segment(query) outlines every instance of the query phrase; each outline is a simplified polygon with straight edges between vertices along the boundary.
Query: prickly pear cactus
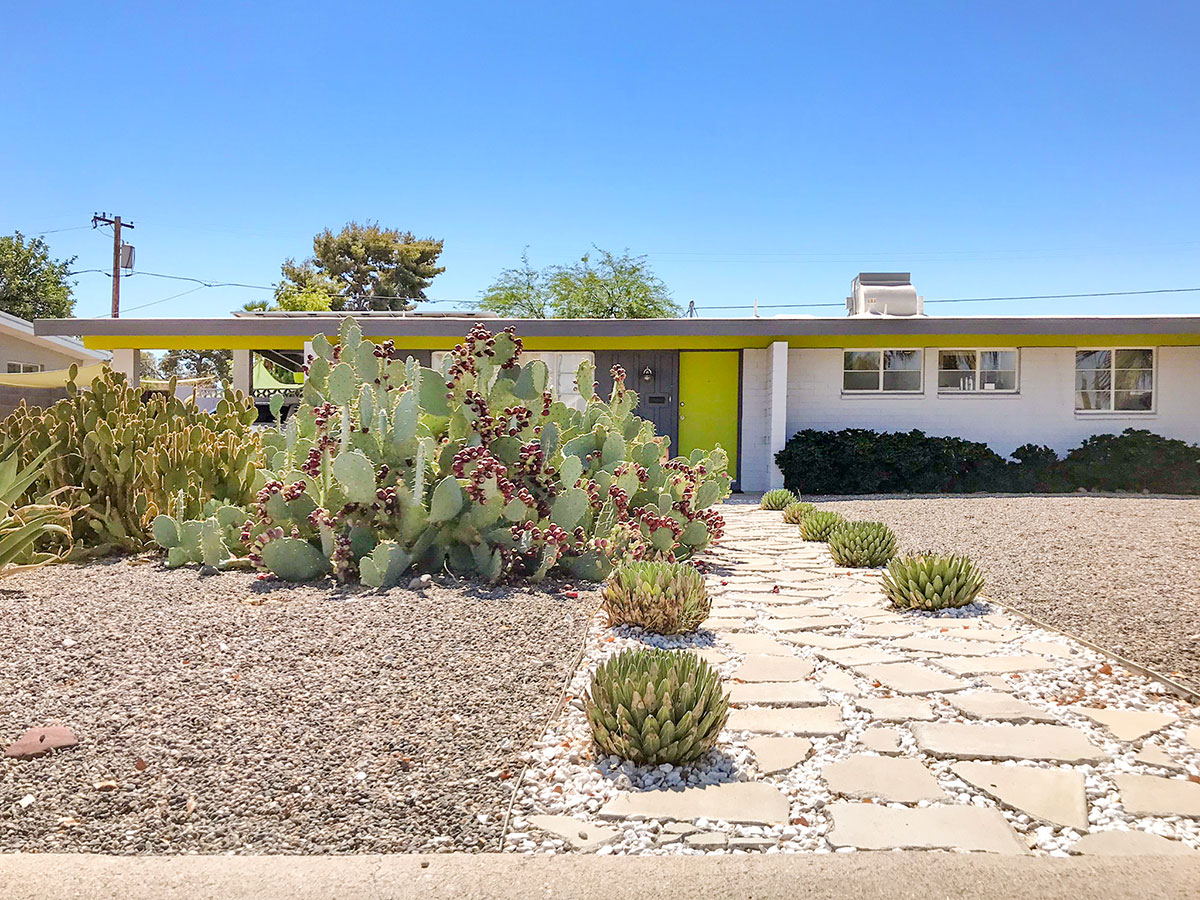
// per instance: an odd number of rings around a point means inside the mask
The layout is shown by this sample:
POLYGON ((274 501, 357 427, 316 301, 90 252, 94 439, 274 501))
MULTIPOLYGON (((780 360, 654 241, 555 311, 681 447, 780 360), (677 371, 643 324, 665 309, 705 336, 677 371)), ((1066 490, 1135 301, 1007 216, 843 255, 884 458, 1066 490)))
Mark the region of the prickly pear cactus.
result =
POLYGON ((638 398, 624 386, 624 373, 615 368, 613 393, 605 400, 595 395, 592 365, 582 364, 576 377, 587 406, 576 410, 557 400, 543 362, 521 363, 522 343, 511 328, 494 335, 479 324, 447 355, 440 372, 399 357, 391 341, 378 345, 363 339, 359 324, 347 317, 335 339, 315 337, 300 404, 283 428, 262 437, 266 476, 240 537, 253 564, 285 578, 313 577, 319 556, 339 579, 359 577, 370 586, 388 587, 410 568, 428 572, 444 570, 493 581, 509 577, 540 579, 557 568, 579 579, 604 580, 617 559, 684 559, 720 535, 724 523, 713 507, 729 494, 728 458, 722 449, 671 459, 666 438, 655 435, 652 424, 632 414, 638 398))

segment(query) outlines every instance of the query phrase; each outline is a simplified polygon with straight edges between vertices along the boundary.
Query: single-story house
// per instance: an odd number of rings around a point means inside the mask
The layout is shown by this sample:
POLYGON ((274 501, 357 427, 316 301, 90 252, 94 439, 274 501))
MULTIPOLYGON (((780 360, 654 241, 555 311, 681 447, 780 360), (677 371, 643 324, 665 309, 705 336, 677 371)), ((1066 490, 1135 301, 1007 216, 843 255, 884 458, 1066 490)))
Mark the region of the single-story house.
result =
POLYGON ((66 371, 72 364, 83 368, 99 364, 108 359, 109 353, 86 348, 78 339, 68 336, 77 333, 72 331, 55 335, 36 333, 32 322, 0 311, 0 416, 5 416, 18 406, 23 398, 31 405, 46 406, 65 396, 66 371))
MULTIPOLYGON (((913 430, 985 442, 1003 455, 1030 441, 1064 452, 1092 434, 1142 427, 1168 437, 1200 443, 1200 315, 927 316, 905 273, 864 274, 855 279, 846 317, 700 318, 622 320, 510 319, 446 313, 358 313, 364 334, 377 341, 388 339, 429 366, 480 320, 495 331, 514 324, 528 351, 547 361, 560 393, 571 400, 574 370, 583 357, 594 361, 602 393, 610 386, 609 368, 620 363, 640 398, 640 414, 653 420, 680 453, 719 443, 729 451, 736 482, 742 490, 761 490, 783 484, 772 457, 797 430, 859 427, 887 430, 913 430)), ((337 332, 341 316, 327 313, 236 313, 230 318, 38 320, 38 335, 79 334, 90 349, 113 351, 113 364, 133 376, 139 349, 201 348, 233 350, 235 387, 263 395, 290 387, 272 376, 266 389, 252 383, 258 356, 275 372, 299 370, 312 334, 337 332)))

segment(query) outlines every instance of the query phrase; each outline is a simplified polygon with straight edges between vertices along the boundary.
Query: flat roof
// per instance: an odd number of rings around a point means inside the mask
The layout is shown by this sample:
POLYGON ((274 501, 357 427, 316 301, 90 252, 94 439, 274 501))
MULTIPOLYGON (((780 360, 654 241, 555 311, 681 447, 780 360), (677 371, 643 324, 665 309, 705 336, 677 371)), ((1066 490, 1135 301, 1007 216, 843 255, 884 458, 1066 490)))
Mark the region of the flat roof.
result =
POLYGON ((316 333, 335 334, 344 318, 354 315, 367 337, 389 337, 462 338, 476 321, 495 331, 514 324, 520 337, 724 337, 775 338, 819 336, 1019 335, 1113 335, 1130 334, 1195 335, 1200 339, 1200 315, 1026 316, 972 316, 966 317, 865 315, 832 317, 791 316, 747 318, 593 319, 515 319, 468 315, 427 316, 398 313, 333 315, 320 313, 296 315, 276 314, 197 318, 39 319, 34 321, 34 333, 40 336, 54 335, 113 338, 201 335, 219 337, 310 337, 316 333))

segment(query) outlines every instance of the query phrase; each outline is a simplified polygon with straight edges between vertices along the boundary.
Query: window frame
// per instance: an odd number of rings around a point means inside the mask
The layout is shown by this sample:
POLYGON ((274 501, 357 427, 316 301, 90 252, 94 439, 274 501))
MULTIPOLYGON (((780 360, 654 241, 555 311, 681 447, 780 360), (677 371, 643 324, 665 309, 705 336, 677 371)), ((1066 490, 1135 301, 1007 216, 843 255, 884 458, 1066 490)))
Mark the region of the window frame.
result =
POLYGON ((841 396, 919 396, 925 394, 925 348, 901 347, 867 348, 843 347, 841 351, 843 358, 841 396), (896 370, 900 371, 915 371, 920 375, 918 388, 901 390, 888 389, 883 386, 883 377, 886 371, 884 367, 884 354, 897 351, 912 352, 918 355, 918 366, 912 370, 896 370), (859 389, 846 387, 845 375, 849 372, 864 372, 870 370, 861 370, 847 369, 845 359, 846 353, 876 353, 879 357, 877 387, 859 389))
POLYGON ((1005 395, 1010 396, 1019 394, 1021 387, 1021 352, 1019 347, 977 346, 955 346, 953 347, 938 347, 937 371, 938 375, 937 390, 938 395, 966 396, 987 395, 1005 395), (1014 369, 1015 379, 1015 387, 1011 389, 984 389, 980 385, 970 390, 963 390, 951 388, 943 388, 940 383, 942 371, 940 357, 943 352, 972 352, 976 354, 974 373, 976 384, 981 385, 980 377, 980 361, 984 352, 1011 352, 1015 354, 1016 364, 1014 369))
POLYGON ((45 371, 45 365, 37 363, 29 363, 17 360, 10 360, 6 362, 6 374, 31 374, 40 373, 45 371), (18 366, 18 371, 11 371, 11 366, 18 366))
POLYGON ((1075 415, 1087 417, 1109 417, 1118 418, 1128 416, 1142 417, 1156 415, 1157 409, 1159 370, 1159 359, 1158 346, 1141 346, 1078 346, 1072 349, 1072 373, 1071 396, 1075 415), (1151 403, 1149 409, 1119 409, 1115 407, 1116 391, 1116 354, 1121 351, 1149 351, 1151 355, 1151 403), (1107 409, 1080 409, 1077 405, 1077 377, 1079 370, 1077 366, 1077 355, 1082 352, 1097 352, 1106 351, 1110 353, 1110 363, 1109 367, 1110 383, 1108 391, 1111 406, 1107 409))

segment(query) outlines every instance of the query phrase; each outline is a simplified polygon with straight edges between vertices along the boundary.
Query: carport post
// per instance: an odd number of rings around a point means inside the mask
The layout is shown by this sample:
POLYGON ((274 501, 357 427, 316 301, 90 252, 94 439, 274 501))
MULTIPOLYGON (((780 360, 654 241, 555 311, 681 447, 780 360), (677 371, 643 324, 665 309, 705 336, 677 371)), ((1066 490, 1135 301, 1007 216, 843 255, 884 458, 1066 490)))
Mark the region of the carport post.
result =
POLYGON ((113 349, 111 360, 109 364, 114 371, 121 372, 126 376, 128 384, 131 388, 138 388, 140 384, 140 350, 135 348, 113 349))
POLYGON ((784 341, 776 341, 771 343, 768 349, 768 430, 770 453, 768 469, 769 489, 782 488, 784 484, 783 474, 775 462, 775 454, 784 448, 787 438, 786 426, 788 363, 788 343, 784 341))
POLYGON ((233 349, 232 354, 233 369, 232 376, 232 386, 235 391, 239 391, 249 396, 252 388, 252 351, 248 349, 233 349))

